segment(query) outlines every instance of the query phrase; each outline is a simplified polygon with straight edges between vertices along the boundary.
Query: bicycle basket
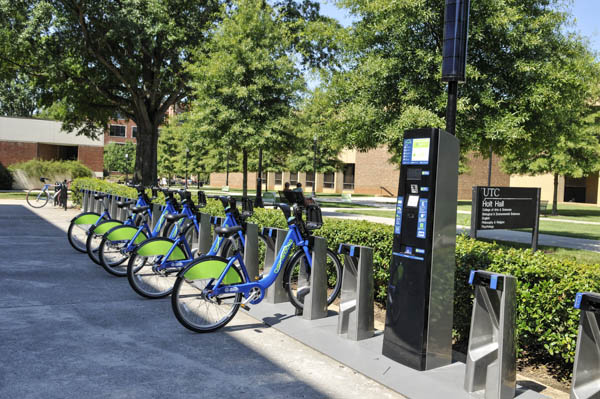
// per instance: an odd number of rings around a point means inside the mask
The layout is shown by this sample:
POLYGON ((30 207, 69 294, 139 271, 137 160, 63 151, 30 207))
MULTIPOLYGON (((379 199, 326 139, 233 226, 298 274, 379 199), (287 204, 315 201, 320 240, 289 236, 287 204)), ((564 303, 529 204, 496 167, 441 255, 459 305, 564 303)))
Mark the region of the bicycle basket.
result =
POLYGON ((251 217, 253 214, 253 204, 251 199, 247 197, 243 197, 241 201, 242 203, 242 212, 241 217, 244 219, 251 217))
POLYGON ((322 212, 319 206, 314 204, 306 205, 306 226, 309 231, 315 230, 321 228, 323 224, 322 212))

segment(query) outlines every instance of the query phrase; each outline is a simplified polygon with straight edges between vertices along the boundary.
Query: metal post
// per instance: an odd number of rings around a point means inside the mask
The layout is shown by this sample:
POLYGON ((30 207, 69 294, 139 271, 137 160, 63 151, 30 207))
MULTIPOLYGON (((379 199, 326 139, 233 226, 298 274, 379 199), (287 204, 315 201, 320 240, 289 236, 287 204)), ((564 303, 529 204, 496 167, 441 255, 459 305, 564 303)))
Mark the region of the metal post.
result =
POLYGON ((258 280, 259 275, 258 252, 258 225, 251 223, 246 223, 245 240, 244 254, 243 256, 247 271, 251 281, 258 280))
POLYGON ((90 191, 86 189, 84 190, 83 191, 82 200, 82 204, 83 212, 87 212, 89 208, 89 205, 90 191))
POLYGON ((262 197, 262 148, 259 149, 258 160, 257 183, 256 189, 255 206, 256 207, 264 208, 262 197))
POLYGON ((125 184, 127 184, 128 176, 128 159, 129 155, 127 152, 125 155, 125 171, 126 175, 125 180, 125 184))
POLYGON ((110 198, 110 212, 111 218, 117 218, 118 209, 117 205, 118 197, 114 195, 111 195, 110 198))
POLYGON ((152 208, 151 229, 154 229, 158 222, 162 213, 162 207, 161 205, 157 203, 152 203, 152 208))
POLYGON ((313 178, 312 191, 312 197, 315 198, 316 196, 316 190, 317 170, 317 135, 315 134, 313 138, 313 172, 314 174, 313 178))
POLYGON ((456 115, 457 109, 457 103, 458 81, 448 81, 448 95, 446 115, 446 131, 451 134, 455 136, 456 115))
POLYGON ((211 247, 212 243, 212 235, 211 230, 210 215, 206 213, 200 213, 199 225, 198 250, 199 254, 204 254, 208 253, 211 247))
POLYGON ((189 152, 189 148, 186 147, 186 156, 185 161, 186 159, 185 170, 185 190, 189 189, 188 188, 188 166, 189 152))
POLYGON ((536 200, 535 215, 534 226, 532 234, 532 249, 534 252, 537 251, 539 235, 539 231, 540 203, 541 189, 537 187, 536 192, 536 200))
POLYGON ((479 207, 479 190, 477 185, 472 188, 472 203, 471 216, 470 237, 476 240, 477 236, 477 226, 479 207))
POLYGON ((344 254, 345 266, 342 281, 337 331, 338 334, 347 334, 347 338, 356 341, 372 337, 374 333, 374 307, 373 252, 371 248, 345 244, 341 244, 337 253, 344 254))
POLYGON ((592 399, 600 397, 600 294, 594 293, 577 293, 575 303, 575 308, 581 310, 578 332, 570 398, 573 399, 592 399))
POLYGON ((226 180, 225 185, 228 186, 229 186, 229 162, 230 154, 230 150, 229 148, 227 153, 226 170, 226 180))
MULTIPOLYGON (((269 272, 284 241, 287 233, 286 230, 275 228, 263 228, 262 233, 269 243, 268 244, 265 253, 264 274, 270 273, 269 272)), ((290 301, 283 286, 283 273, 280 272, 275 282, 266 290, 265 297, 265 302, 273 304, 282 303, 290 301)))
POLYGON ((475 286, 475 298, 472 315, 464 385, 466 391, 470 393, 485 389, 485 399, 511 399, 515 396, 516 382, 516 352, 515 339, 516 317, 516 279, 512 276, 472 270, 469 279, 469 283, 475 286))
POLYGON ((492 146, 490 145, 489 159, 488 164, 488 181, 487 186, 490 187, 491 185, 492 164, 493 154, 492 146))
POLYGON ((320 237, 314 237, 314 244, 312 254, 312 261, 310 279, 310 292, 305 296, 303 314, 303 318, 307 320, 313 320, 323 318, 327 316, 327 280, 326 259, 327 239, 320 237))

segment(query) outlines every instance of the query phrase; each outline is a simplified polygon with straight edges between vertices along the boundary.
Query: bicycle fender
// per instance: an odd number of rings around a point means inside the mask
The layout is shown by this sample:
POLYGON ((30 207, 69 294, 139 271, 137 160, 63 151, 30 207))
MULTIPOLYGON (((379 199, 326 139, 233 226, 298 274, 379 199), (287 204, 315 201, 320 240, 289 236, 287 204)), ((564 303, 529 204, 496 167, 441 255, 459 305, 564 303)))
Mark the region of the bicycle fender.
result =
MULTIPOLYGON (((134 227, 125 225, 119 225, 111 229, 105 234, 107 240, 112 241, 131 241, 135 235, 138 229, 134 227)), ((135 240, 134 244, 138 244, 148 239, 145 233, 141 231, 135 240)))
POLYGON ((71 223, 76 224, 88 224, 92 225, 94 224, 100 219, 101 215, 97 213, 91 212, 86 212, 78 215, 74 217, 71 221, 71 223))
MULTIPOLYGON (((170 250, 172 248, 175 241, 171 239, 167 238, 156 237, 145 241, 138 246, 135 251, 138 255, 143 256, 151 256, 166 255, 170 250)), ((171 261, 178 260, 183 260, 188 259, 183 249, 179 246, 176 246, 173 251, 167 260, 171 261)))
POLYGON ((94 234, 99 235, 103 235, 108 231, 117 226, 121 226, 123 224, 121 221, 113 220, 108 220, 110 221, 102 222, 96 226, 91 230, 94 234))
MULTIPOLYGON (((182 277, 189 280, 210 279, 215 279, 215 281, 219 278, 229 262, 226 258, 218 256, 205 256, 207 257, 202 257, 196 262, 188 266, 178 274, 178 277, 182 277)), ((238 284, 243 282, 239 274, 233 271, 233 265, 232 267, 225 276, 222 283, 227 285, 234 284, 238 284)))

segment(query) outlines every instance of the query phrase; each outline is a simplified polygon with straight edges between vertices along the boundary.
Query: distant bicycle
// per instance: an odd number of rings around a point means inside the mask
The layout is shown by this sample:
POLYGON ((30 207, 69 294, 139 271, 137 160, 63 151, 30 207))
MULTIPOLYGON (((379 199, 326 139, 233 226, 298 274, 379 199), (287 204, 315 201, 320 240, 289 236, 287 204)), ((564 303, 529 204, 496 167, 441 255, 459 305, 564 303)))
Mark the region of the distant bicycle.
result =
POLYGON ((27 203, 34 208, 40 208, 45 206, 49 201, 52 197, 53 205, 59 205, 64 207, 64 197, 66 197, 63 192, 63 190, 67 191, 67 182, 59 183, 55 183, 54 188, 54 192, 52 195, 48 190, 53 186, 45 181, 50 180, 40 176, 40 180, 44 185, 40 192, 36 189, 32 189, 28 191, 26 198, 27 203))

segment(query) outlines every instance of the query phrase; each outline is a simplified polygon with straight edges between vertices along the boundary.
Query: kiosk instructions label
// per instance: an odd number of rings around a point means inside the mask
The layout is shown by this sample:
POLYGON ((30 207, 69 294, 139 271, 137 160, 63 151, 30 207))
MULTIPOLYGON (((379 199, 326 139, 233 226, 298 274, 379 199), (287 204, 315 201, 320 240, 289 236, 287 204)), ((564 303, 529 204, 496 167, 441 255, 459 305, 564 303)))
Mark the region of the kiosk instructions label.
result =
POLYGON ((477 218, 476 228, 481 230, 502 229, 525 228, 534 228, 536 224, 537 220, 539 205, 539 188, 533 188, 489 187, 474 187, 474 211, 476 208, 476 215, 471 215, 477 218))

